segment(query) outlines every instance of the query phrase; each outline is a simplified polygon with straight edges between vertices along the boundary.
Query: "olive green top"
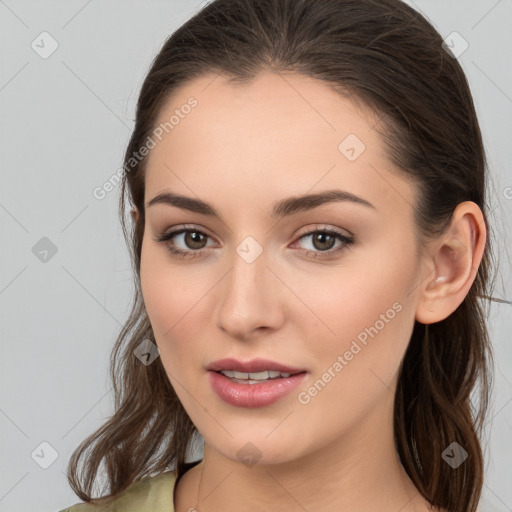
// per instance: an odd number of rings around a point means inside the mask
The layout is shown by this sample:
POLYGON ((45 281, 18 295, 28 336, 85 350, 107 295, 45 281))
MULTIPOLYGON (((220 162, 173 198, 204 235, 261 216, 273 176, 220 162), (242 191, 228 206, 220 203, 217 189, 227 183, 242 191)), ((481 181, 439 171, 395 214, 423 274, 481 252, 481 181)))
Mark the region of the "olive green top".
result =
POLYGON ((168 471, 163 473, 137 481, 130 486, 115 499, 107 504, 95 506, 89 503, 78 503, 59 512, 175 512, 173 500, 173 493, 176 479, 176 475, 175 471, 168 471))
MULTIPOLYGON (((134 483, 130 486, 115 499, 106 505, 93 506, 92 504, 84 503, 79 503, 58 512, 175 512, 173 496, 176 479, 176 471, 168 471, 152 477, 145 478, 134 483)), ((201 461, 196 462, 189 465, 192 466, 201 461)))

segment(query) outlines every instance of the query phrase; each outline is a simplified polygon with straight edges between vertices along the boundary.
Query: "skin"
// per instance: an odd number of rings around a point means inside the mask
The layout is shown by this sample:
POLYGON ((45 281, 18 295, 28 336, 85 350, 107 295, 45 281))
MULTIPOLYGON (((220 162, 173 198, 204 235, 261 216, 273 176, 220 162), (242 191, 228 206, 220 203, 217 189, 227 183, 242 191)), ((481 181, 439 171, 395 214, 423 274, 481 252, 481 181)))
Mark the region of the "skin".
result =
POLYGON ((415 322, 432 323, 446 318, 460 305, 472 285, 485 248, 486 232, 481 211, 472 201, 459 204, 447 233, 418 247, 413 215, 417 198, 415 185, 394 169, 385 155, 381 138, 376 129, 378 118, 320 82, 300 75, 264 72, 248 85, 231 85, 223 76, 203 76, 179 89, 161 111, 158 123, 163 122, 192 95, 199 103, 149 154, 145 195, 146 215, 141 264, 142 292, 164 368, 177 395, 205 441, 203 462, 183 475, 174 490, 176 512, 233 510, 302 511, 377 510, 381 512, 428 511, 428 506, 406 474, 397 456, 393 439, 393 404, 398 373, 415 322), (222 401, 212 390, 205 366, 215 360, 230 356, 244 360, 260 356, 309 371, 301 387, 271 406, 253 409, 235 407, 222 401), (331 189, 343 189, 370 201, 375 209, 348 202, 325 203, 317 208, 277 220, 269 218, 273 204, 280 199, 331 189), (307 405, 299 402, 297 395, 308 390, 366 328, 374 325, 397 302, 402 308, 307 405), (159 203, 147 208, 147 201, 167 190, 207 201, 220 213, 222 220, 159 203), (188 223, 209 236, 200 243, 181 234, 172 239, 179 248, 192 252, 203 246, 203 255, 191 259, 174 257, 156 236, 188 223), (335 227, 355 242, 324 260, 312 256, 344 244, 337 239, 323 246, 304 234, 335 227), (337 148, 348 134, 356 134, 366 148, 355 161, 349 161, 337 148), (250 265, 235 250, 248 235, 254 238, 264 250, 250 265), (236 454, 249 441, 257 448, 260 457, 255 465, 245 464, 236 454))

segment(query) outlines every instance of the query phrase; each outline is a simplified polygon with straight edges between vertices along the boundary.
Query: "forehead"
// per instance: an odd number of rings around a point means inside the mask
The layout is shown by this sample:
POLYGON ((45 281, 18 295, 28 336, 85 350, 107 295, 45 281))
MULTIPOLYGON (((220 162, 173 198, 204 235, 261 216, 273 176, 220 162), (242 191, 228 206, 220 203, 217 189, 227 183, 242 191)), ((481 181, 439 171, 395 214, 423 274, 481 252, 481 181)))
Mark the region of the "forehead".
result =
POLYGON ((155 126, 168 126, 148 157, 146 181, 146 199, 167 188, 213 200, 217 191, 225 195, 231 189, 239 200, 259 200, 267 197, 274 199, 337 187, 361 196, 384 208, 403 202, 404 212, 414 204, 414 187, 391 164, 387 158, 381 137, 376 129, 379 122, 379 115, 341 95, 320 81, 297 74, 279 74, 267 72, 259 75, 248 84, 233 84, 223 75, 208 75, 194 80, 177 89, 161 109, 155 126), (193 109, 188 107, 191 97, 196 101, 193 109), (172 129, 169 122, 173 116, 172 129))

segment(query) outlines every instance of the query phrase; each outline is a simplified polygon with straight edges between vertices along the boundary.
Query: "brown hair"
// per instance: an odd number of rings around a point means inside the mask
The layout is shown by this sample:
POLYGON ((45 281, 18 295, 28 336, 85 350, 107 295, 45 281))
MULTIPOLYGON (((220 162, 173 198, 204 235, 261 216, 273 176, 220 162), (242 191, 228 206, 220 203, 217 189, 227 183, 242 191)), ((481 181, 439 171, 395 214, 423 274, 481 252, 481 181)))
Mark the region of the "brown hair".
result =
MULTIPOLYGON (((156 56, 142 86, 137 106, 135 126, 125 154, 119 210, 124 233, 131 253, 136 288, 130 316, 119 335, 111 357, 111 375, 115 397, 115 414, 73 452, 68 469, 68 479, 75 493, 84 501, 94 501, 91 492, 103 461, 111 495, 116 495, 137 480, 175 467, 181 476, 188 450, 197 431, 172 388, 159 357, 147 367, 132 355, 143 339, 155 341, 140 289, 140 260, 144 226, 145 157, 134 164, 132 159, 154 130, 157 116, 174 91, 193 79, 211 73, 223 74, 235 83, 248 83, 261 71, 294 72, 313 77, 368 106, 383 122, 379 132, 384 140, 390 161, 417 184, 421 201, 414 210, 417 229, 425 238, 442 235, 457 204, 471 200, 481 208, 489 232, 486 204, 486 160, 478 121, 466 77, 457 59, 442 47, 442 38, 423 16, 399 0, 214 0, 173 33, 156 56), (128 231, 125 222, 125 191, 139 211, 139 218, 128 231), (77 470, 81 457, 86 457, 82 473, 77 470)), ((481 299, 495 300, 488 296, 491 249, 490 236, 474 282, 462 304, 447 319, 428 326, 416 322, 401 368, 395 400, 394 415, 395 441, 403 466, 421 494, 434 505, 455 512, 475 512, 483 485, 483 455, 479 441, 490 396, 492 373, 492 353, 481 299), (455 441, 469 454, 467 460, 455 470, 441 459, 442 452, 455 441), (475 385, 479 384, 478 405, 471 404, 470 395, 475 385)))

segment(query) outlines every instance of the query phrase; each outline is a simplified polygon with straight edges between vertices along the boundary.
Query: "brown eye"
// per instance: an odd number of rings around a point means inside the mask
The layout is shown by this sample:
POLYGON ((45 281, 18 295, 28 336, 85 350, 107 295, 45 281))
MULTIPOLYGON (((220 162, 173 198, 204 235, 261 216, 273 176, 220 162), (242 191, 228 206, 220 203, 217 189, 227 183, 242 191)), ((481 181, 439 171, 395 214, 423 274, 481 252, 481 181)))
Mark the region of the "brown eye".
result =
POLYGON ((198 250, 204 248, 207 236, 198 231, 185 231, 184 241, 186 246, 191 249, 195 249, 198 250))
POLYGON ((350 245, 354 243, 353 239, 336 230, 331 228, 332 229, 318 229, 304 234, 298 239, 301 240, 309 238, 311 240, 310 247, 305 247, 304 249, 308 255, 315 259, 320 258, 327 258, 335 255, 344 250, 349 248, 350 245), (337 240, 340 242, 336 248, 335 245, 337 240))
POLYGON ((336 241, 335 237, 327 233, 323 232, 318 232, 317 234, 313 235, 312 240, 313 240, 313 244, 318 250, 323 251, 331 249, 334 245, 336 241))
MULTIPOLYGON (((183 258, 194 258, 202 255, 207 246, 207 242, 210 236, 200 230, 188 228, 184 228, 164 234, 155 237, 155 241, 164 243, 171 254, 183 258)), ((304 234, 298 239, 301 240, 311 238, 311 248, 303 248, 308 257, 315 259, 320 258, 326 258, 333 256, 346 249, 354 243, 353 239, 336 230, 332 229, 318 229, 304 234), (336 248, 336 241, 340 242, 336 248)))
POLYGON ((196 229, 189 229, 184 228, 170 232, 162 234, 155 237, 155 241, 164 243, 171 254, 185 258, 193 258, 201 255, 206 245, 209 236, 201 231, 196 229))

